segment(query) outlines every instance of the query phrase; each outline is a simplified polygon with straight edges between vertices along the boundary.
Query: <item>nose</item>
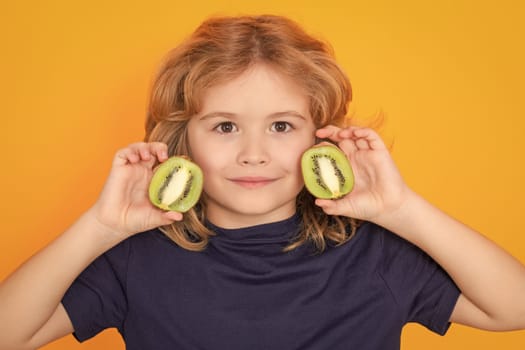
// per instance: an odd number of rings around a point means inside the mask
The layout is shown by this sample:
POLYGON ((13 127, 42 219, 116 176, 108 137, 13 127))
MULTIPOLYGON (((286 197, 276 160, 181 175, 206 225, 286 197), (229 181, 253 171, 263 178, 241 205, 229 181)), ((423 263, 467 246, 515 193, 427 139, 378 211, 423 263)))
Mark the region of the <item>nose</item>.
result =
POLYGON ((246 135, 241 144, 237 159, 238 163, 244 166, 250 165, 255 166, 265 165, 269 162, 270 158, 267 145, 265 145, 263 138, 252 135, 250 136, 246 135))

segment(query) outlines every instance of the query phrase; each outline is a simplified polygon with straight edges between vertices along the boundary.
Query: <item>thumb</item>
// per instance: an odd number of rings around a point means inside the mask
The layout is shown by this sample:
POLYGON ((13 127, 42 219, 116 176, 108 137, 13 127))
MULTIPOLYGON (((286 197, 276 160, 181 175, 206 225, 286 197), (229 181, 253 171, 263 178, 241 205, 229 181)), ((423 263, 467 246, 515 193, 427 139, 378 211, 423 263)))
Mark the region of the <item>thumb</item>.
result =
POLYGON ((167 221, 169 221, 169 223, 173 223, 175 221, 182 221, 183 217, 183 214, 179 212, 173 211, 166 211, 161 215, 161 219, 167 221))
POLYGON ((331 215, 342 215, 352 217, 352 207, 347 199, 343 198, 335 200, 325 199, 316 199, 315 204, 321 208, 326 214, 331 215))
POLYGON ((165 211, 158 209, 151 215, 150 220, 150 225, 156 227, 168 225, 173 224, 173 223, 178 221, 182 221, 183 217, 183 214, 179 212, 171 211, 165 211))

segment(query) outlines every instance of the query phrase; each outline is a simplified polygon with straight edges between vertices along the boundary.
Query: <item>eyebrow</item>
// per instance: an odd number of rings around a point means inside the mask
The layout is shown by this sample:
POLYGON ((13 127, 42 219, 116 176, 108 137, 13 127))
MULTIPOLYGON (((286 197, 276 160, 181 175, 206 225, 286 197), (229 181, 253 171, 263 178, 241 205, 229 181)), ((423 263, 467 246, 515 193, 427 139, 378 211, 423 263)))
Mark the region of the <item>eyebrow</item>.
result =
MULTIPOLYGON (((304 120, 308 119, 300 113, 296 111, 291 110, 287 110, 287 111, 276 112, 269 115, 268 116, 269 118, 274 119, 283 118, 281 117, 289 116, 299 118, 304 120)), ((199 120, 203 120, 222 117, 225 118, 234 118, 238 117, 238 115, 234 113, 217 111, 215 112, 211 112, 206 114, 199 118, 199 120)))
POLYGON ((222 112, 219 111, 215 112, 211 112, 204 115, 199 118, 199 120, 204 120, 209 119, 222 117, 229 118, 233 118, 237 115, 236 114, 227 112, 222 112))
POLYGON ((277 112, 269 115, 270 118, 280 118, 286 116, 296 117, 302 119, 306 120, 306 117, 304 116, 300 113, 296 111, 290 110, 289 111, 277 112))

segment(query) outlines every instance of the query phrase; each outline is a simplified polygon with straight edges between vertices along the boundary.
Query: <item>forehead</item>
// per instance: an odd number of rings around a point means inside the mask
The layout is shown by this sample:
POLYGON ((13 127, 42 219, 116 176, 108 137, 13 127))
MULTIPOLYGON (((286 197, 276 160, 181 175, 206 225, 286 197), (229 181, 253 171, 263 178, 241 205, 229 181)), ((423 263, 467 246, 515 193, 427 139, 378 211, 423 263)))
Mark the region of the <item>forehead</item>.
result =
POLYGON ((238 76, 230 80, 214 85, 203 91, 202 98, 201 110, 199 114, 217 111, 221 111, 239 114, 245 113, 249 111, 264 114, 271 114, 283 110, 295 110, 302 114, 309 115, 309 96, 304 88, 296 82, 284 74, 269 66, 264 64, 255 64, 238 76))

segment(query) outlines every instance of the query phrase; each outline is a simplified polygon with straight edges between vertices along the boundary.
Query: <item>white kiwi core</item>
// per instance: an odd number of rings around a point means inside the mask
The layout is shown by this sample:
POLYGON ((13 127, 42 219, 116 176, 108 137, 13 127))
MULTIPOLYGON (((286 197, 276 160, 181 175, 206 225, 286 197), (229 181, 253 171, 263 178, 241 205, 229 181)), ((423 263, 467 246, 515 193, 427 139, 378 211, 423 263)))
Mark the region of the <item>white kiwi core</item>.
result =
POLYGON ((336 173, 337 169, 335 169, 332 161, 325 157, 320 157, 317 159, 320 175, 322 180, 326 187, 337 197, 340 195, 341 191, 340 181, 336 173))
POLYGON ((175 172, 167 185, 164 190, 162 194, 161 204, 168 205, 172 204, 182 196, 186 188, 188 182, 191 176, 191 174, 188 170, 182 167, 176 172, 175 172))

